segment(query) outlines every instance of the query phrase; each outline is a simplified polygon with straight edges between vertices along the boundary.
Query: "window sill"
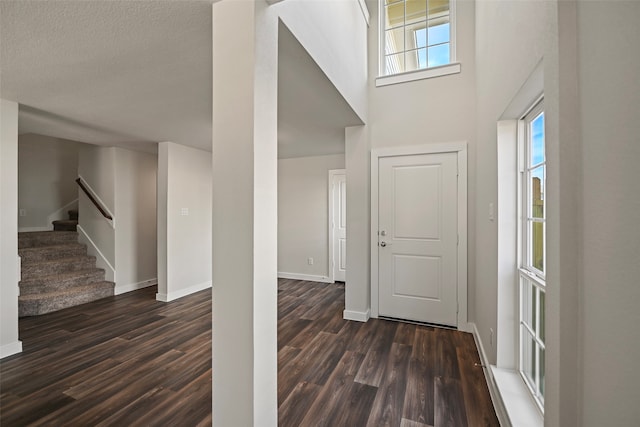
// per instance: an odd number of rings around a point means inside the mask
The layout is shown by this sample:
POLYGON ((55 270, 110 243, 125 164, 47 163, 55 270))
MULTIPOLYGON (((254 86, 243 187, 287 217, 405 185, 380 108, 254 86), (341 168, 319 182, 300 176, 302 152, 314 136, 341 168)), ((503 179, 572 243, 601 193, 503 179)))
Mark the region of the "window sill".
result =
POLYGON ((501 398, 509 418, 511 425, 520 427, 541 427, 545 424, 543 415, 531 396, 521 377, 516 371, 498 368, 492 365, 491 370, 501 398))
POLYGON ((460 73, 461 71, 461 63, 451 63, 451 64, 403 73, 386 76, 381 76, 376 78, 376 87, 378 87, 407 82, 438 77, 460 73))

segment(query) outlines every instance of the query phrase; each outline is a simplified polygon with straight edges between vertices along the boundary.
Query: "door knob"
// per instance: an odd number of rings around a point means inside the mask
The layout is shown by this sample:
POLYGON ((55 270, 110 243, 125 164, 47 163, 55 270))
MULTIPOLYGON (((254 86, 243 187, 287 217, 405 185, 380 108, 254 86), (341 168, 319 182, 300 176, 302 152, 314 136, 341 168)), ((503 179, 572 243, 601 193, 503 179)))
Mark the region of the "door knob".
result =
POLYGON ((381 241, 380 244, 381 247, 386 247, 387 244, 385 243, 387 242, 381 241))

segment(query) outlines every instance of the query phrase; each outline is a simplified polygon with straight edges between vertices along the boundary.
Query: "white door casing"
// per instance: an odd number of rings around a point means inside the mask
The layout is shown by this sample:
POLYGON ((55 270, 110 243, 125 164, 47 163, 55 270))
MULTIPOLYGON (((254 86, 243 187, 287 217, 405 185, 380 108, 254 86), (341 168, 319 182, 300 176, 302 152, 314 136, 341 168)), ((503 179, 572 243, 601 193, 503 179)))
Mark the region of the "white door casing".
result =
POLYGON ((372 303, 371 312, 373 317, 384 316, 415 321, 467 328, 466 311, 466 143, 372 150, 372 214, 371 255, 372 303))
POLYGON ((329 170, 330 191, 329 231, 330 236, 329 240, 330 254, 329 260, 330 264, 329 269, 330 269, 332 281, 340 281, 344 282, 346 279, 346 172, 343 170, 329 170))

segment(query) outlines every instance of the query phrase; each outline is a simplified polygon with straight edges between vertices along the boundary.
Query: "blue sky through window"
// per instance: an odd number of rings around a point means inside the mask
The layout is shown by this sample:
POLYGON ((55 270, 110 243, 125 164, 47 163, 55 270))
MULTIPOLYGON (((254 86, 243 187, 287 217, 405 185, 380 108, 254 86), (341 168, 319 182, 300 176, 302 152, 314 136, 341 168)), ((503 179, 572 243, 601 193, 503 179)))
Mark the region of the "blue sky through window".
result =
POLYGON ((449 42, 450 30, 450 23, 445 23, 443 24, 437 25, 429 27, 428 34, 428 42, 430 46, 437 44, 445 43, 449 42))
POLYGON ((450 23, 443 23, 445 24, 436 25, 428 28, 428 40, 426 36, 427 28, 423 28, 415 31, 415 37, 418 59, 418 68, 421 69, 429 67, 433 67, 443 65, 450 63, 450 48, 449 44, 450 32, 450 23), (427 45, 429 46, 427 50, 427 45))
POLYGON ((531 164, 535 165, 543 162, 545 158, 544 148, 544 113, 542 113, 531 122, 531 133, 532 137, 531 156, 531 164))

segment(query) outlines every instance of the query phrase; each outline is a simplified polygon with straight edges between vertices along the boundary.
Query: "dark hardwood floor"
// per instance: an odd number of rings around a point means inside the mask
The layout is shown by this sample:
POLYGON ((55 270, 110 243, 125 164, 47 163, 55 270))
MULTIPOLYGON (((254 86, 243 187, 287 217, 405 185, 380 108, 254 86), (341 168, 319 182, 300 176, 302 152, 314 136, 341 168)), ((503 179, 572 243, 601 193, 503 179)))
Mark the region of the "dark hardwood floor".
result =
POLYGON ((278 362, 278 388, 279 422, 280 426, 389 426, 396 427, 453 426, 499 426, 489 394, 472 334, 455 331, 377 319, 362 323, 343 320, 344 300, 344 286, 289 280, 279 280, 278 362))
MULTIPOLYGON (((167 304, 155 301, 155 288, 148 288, 42 316, 20 319, 20 335, 24 352, 0 361, 0 426, 50 425, 81 426, 107 425, 146 426, 211 426, 211 291, 203 291, 167 304)), ((279 280, 278 360, 278 388, 279 422, 280 426, 398 426, 402 427, 445 426, 498 426, 471 334, 374 319, 366 323, 343 321, 344 286, 288 280, 279 280)))

